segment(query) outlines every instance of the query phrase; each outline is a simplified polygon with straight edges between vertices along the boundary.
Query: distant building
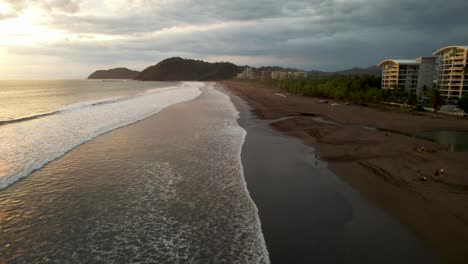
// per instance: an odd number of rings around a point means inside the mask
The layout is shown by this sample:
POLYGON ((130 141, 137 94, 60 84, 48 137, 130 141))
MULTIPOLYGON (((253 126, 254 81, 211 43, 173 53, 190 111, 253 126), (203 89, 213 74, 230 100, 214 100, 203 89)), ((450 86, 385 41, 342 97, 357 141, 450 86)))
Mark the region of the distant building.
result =
POLYGON ((294 72, 276 71, 272 71, 271 74, 271 79, 279 80, 290 79, 307 78, 307 72, 294 72))
POLYGON ((272 71, 262 71, 261 74, 261 80, 263 81, 272 79, 272 71))
POLYGON ((436 66, 436 57, 421 57, 414 60, 386 59, 378 64, 382 69, 382 89, 392 89, 396 87, 404 88, 408 91, 418 92, 421 87, 426 86, 430 88, 433 86, 435 66, 436 66))
POLYGON ((271 79, 277 80, 281 80, 285 79, 285 74, 287 74, 287 73, 280 71, 272 71, 271 75, 271 79))
POLYGON ((254 68, 246 67, 244 70, 247 79, 255 79, 255 75, 253 69, 254 68))
POLYGON ((439 60, 437 71, 436 87, 440 90, 447 103, 452 104, 456 103, 463 95, 464 93, 468 92, 468 69, 467 65, 468 57, 468 46, 447 46, 436 51, 433 55, 438 56, 439 60))
POLYGON ((237 74, 237 77, 235 78, 242 79, 255 79, 255 74, 253 70, 253 68, 247 67, 245 67, 242 73, 237 74))
POLYGON ((307 78, 307 72, 294 72, 293 74, 293 78, 297 79, 302 78, 307 78))

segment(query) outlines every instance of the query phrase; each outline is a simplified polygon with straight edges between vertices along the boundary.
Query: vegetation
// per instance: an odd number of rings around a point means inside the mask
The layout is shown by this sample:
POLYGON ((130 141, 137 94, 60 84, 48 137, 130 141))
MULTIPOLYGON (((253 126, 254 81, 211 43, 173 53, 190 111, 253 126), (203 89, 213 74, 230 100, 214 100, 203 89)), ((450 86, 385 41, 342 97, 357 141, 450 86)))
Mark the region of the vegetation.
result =
POLYGON ((139 72, 137 71, 130 70, 126 68, 114 68, 116 69, 102 70, 98 70, 92 73, 88 78, 89 79, 132 79, 136 76, 137 76, 139 72))
POLYGON ((199 81, 216 80, 229 79, 234 77, 243 70, 238 66, 231 63, 225 62, 211 63, 200 60, 185 59, 177 57, 163 60, 157 64, 149 67, 142 71, 135 79, 147 81, 199 81))
POLYGON ((424 106, 428 106, 432 107, 437 111, 440 107, 442 103, 442 97, 439 90, 430 88, 426 86, 422 87, 419 94, 413 91, 409 92, 402 87, 395 86, 391 89, 381 89, 381 77, 369 76, 331 76, 327 78, 297 79, 291 79, 276 81, 270 81, 272 85, 276 86, 289 92, 301 95, 335 99, 358 103, 371 103, 390 102, 406 104, 416 111, 424 111, 424 106))
POLYGON ((358 102, 376 102, 381 101, 384 96, 383 92, 380 88, 381 79, 373 76, 354 76, 350 77, 334 77, 318 79, 290 79, 278 81, 272 81, 276 86, 289 92, 303 95, 339 99, 358 102))
POLYGON ((424 85, 425 86, 422 86, 419 92, 418 98, 421 103, 426 105, 427 103, 428 105, 428 101, 431 96, 431 90, 428 86, 424 85))
POLYGON ((408 93, 407 100, 407 104, 411 106, 415 106, 418 102, 418 98, 416 92, 412 91, 408 93))
POLYGON ((468 113, 468 92, 465 92, 465 93, 462 97, 458 102, 458 108, 462 109, 465 113, 468 113))
POLYGON ((442 98, 440 90, 436 89, 432 89, 431 94, 431 101, 430 99, 431 106, 434 110, 434 112, 437 112, 442 104, 442 98))

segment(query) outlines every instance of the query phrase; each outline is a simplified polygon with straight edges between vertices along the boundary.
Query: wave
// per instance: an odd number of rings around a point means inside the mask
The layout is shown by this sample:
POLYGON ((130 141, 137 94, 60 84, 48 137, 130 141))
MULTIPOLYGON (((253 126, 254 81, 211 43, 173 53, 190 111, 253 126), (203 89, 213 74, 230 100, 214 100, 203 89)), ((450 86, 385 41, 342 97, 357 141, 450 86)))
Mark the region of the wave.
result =
MULTIPOLYGON (((258 241, 260 244, 262 260, 259 260, 258 263, 271 264, 269 254, 266 243, 263 233, 262 228, 261 221, 258 208, 255 203, 250 194, 247 183, 245 178, 244 169, 242 162, 242 151, 247 135, 247 131, 243 127, 239 125, 238 120, 240 118, 240 114, 231 98, 227 94, 217 91, 225 97, 225 100, 229 102, 229 106, 235 114, 235 118, 233 121, 233 125, 241 131, 241 141, 237 148, 237 161, 240 168, 240 175, 242 183, 243 190, 246 197, 249 201, 254 209, 254 214, 256 226, 256 234, 258 241)), ((222 86, 220 90, 223 90, 222 86)))
POLYGON ((67 106, 54 112, 8 121, 9 125, 0 127, 0 137, 2 141, 0 145, 0 189, 5 188, 34 171, 41 168, 46 164, 62 156, 69 151, 79 145, 107 132, 133 123, 146 118, 157 113, 166 107, 178 103, 194 99, 201 93, 200 88, 205 84, 193 82, 184 82, 175 87, 156 89, 148 93, 144 93, 129 97, 116 97, 80 103, 67 106))
POLYGON ((31 120, 57 114, 61 112, 75 110, 81 108, 94 106, 104 104, 115 103, 119 101, 128 100, 136 97, 137 96, 145 95, 175 88, 177 86, 170 86, 172 87, 158 88, 150 89, 132 96, 119 96, 106 98, 76 103, 65 106, 53 111, 44 113, 39 113, 34 115, 22 117, 14 119, 6 120, 0 120, 0 126, 15 123, 31 120))
POLYGON ((15 123, 26 121, 34 119, 51 115, 61 112, 57 110, 58 111, 47 112, 29 116, 22 117, 14 119, 6 120, 0 120, 0 126, 15 123))

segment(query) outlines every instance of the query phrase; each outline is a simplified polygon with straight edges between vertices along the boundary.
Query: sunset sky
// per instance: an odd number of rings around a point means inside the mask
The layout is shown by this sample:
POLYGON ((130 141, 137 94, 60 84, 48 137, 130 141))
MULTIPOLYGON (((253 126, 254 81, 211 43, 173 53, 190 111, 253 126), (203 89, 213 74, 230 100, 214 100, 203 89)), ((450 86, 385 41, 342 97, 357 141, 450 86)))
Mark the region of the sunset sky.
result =
POLYGON ((425 0, 311 0, 307 1, 247 0, 206 0, 202 1, 186 0, 105 0, 101 1, 81 0, 47 0, 39 1, 17 0, 0 0, 0 78, 83 78, 96 69, 123 67, 140 70, 165 58, 175 56, 202 59, 209 61, 230 61, 240 65, 276 65, 297 67, 309 70, 340 70, 356 66, 365 67, 376 64, 386 57, 408 58, 429 55, 440 47, 448 45, 468 45, 468 0, 433 1, 425 0))

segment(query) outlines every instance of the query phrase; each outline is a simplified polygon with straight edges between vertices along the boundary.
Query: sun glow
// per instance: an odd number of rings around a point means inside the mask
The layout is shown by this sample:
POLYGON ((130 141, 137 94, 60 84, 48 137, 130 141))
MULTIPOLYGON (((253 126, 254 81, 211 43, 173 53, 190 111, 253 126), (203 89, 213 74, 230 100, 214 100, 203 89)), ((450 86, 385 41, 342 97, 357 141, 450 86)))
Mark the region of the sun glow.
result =
POLYGON ((15 17, 0 20, 0 44, 7 45, 28 45, 43 42, 52 42, 64 37, 64 33, 58 30, 51 29, 41 25, 44 16, 40 11, 32 10, 26 10, 15 17))

